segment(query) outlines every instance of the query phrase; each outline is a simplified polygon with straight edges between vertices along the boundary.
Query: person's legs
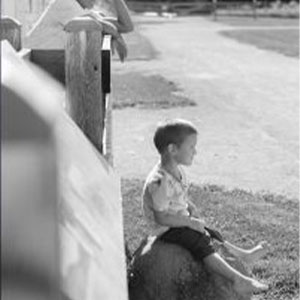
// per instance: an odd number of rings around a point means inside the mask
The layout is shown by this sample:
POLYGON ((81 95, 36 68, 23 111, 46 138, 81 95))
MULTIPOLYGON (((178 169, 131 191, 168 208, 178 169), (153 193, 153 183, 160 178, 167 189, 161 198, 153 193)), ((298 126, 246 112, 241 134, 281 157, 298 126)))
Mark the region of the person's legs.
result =
POLYGON ((212 245, 210 237, 207 235, 194 230, 187 227, 179 227, 177 228, 172 228, 160 236, 159 239, 165 242, 169 243, 173 243, 181 246, 189 251, 193 255, 194 259, 198 261, 202 259, 206 256, 215 252, 213 245, 212 245))
POLYGON ((267 253, 269 249, 269 247, 268 243, 264 241, 259 243, 258 245, 250 249, 246 250, 236 246, 232 244, 227 241, 226 240, 223 244, 233 255, 243 260, 247 263, 251 263, 258 259, 267 253))
POLYGON ((210 237, 197 231, 193 230, 189 228, 172 228, 160 237, 161 240, 170 243, 174 243, 183 247, 189 251, 198 262, 202 259, 209 272, 215 272, 225 277, 233 282, 233 287, 236 292, 243 294, 257 292, 265 290, 269 287, 249 277, 245 276, 233 268, 223 259, 215 251, 211 243, 210 237))
POLYGON ((238 271, 232 267, 217 253, 213 253, 205 257, 203 261, 209 272, 214 272, 219 274, 232 281, 234 290, 238 293, 243 294, 247 294, 264 291, 268 289, 268 286, 259 282, 256 280, 246 276, 242 274, 238 271))

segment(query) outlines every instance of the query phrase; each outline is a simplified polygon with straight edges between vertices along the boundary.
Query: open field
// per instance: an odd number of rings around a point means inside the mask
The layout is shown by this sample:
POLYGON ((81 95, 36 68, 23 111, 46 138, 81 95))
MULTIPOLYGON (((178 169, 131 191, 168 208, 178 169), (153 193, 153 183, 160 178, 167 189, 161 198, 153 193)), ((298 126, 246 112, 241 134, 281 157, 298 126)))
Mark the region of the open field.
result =
POLYGON ((299 57, 299 19, 277 18, 261 18, 254 19, 250 17, 218 17, 218 22, 233 26, 233 30, 226 30, 221 32, 221 34, 227 37, 232 38, 240 42, 253 45, 261 49, 270 50, 292 57, 299 57))
MULTIPOLYGON (((267 240, 271 245, 270 253, 253 265, 253 273, 255 277, 267 281, 271 288, 267 293, 257 296, 256 300, 294 300, 299 299, 299 268, 298 263, 299 255, 298 216, 299 212, 297 200, 268 194, 255 194, 239 190, 228 191, 223 188, 214 185, 200 186, 192 185, 190 189, 190 196, 193 201, 201 210, 207 222, 210 226, 220 230, 229 241, 246 248, 250 247, 263 240, 267 240)), ((133 252, 145 236, 147 228, 142 216, 141 205, 142 181, 137 179, 123 179, 122 184, 125 236, 129 249, 133 252)))

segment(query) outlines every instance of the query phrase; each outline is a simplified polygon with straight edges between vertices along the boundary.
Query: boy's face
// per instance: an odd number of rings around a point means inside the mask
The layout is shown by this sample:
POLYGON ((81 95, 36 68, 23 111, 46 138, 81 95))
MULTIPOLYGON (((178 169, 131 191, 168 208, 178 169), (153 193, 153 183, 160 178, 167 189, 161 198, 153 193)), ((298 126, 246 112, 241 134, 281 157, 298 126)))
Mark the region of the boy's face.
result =
POLYGON ((173 157, 178 164, 180 164, 188 166, 192 164, 193 160, 194 157, 196 153, 197 135, 198 134, 192 134, 190 135, 189 135, 185 138, 183 143, 179 146, 175 146, 174 154, 173 157))

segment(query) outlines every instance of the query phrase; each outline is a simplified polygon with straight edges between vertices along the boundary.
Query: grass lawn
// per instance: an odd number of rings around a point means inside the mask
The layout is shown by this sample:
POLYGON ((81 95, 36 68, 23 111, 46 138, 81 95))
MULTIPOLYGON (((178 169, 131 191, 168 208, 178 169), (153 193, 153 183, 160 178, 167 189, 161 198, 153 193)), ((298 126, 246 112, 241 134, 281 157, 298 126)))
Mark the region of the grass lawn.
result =
POLYGON ((236 27, 232 30, 226 30, 221 32, 221 34, 227 37, 232 38, 240 42, 254 45, 261 49, 270 50, 292 57, 299 58, 299 19, 273 18, 259 18, 255 19, 247 17, 226 17, 220 16, 217 22, 221 22, 236 27))
MULTIPOLYGON (((245 248, 250 247, 262 240, 267 240, 271 245, 270 253, 253 265, 253 273, 256 278, 260 278, 269 283, 270 289, 267 293, 255 298, 257 300, 295 300, 299 298, 299 209, 297 200, 278 196, 259 194, 254 194, 240 190, 229 191, 217 186, 198 186, 192 185, 190 189, 190 197, 201 210, 207 222, 210 226, 220 230, 226 239, 245 248)), ((123 179, 122 184, 125 238, 132 253, 146 235, 147 228, 142 216, 141 203, 142 181, 135 179, 123 179)))
POLYGON ((298 58, 299 56, 299 34, 298 30, 244 30, 236 30, 234 31, 226 31, 222 32, 222 35, 239 41, 245 43, 257 46, 258 48, 266 50, 271 50, 283 54, 287 56, 298 58))
POLYGON ((286 18, 264 17, 259 17, 255 19, 253 17, 241 16, 218 16, 216 22, 220 22, 229 25, 240 27, 248 27, 250 26, 254 28, 257 27, 298 27, 299 25, 299 19, 297 18, 286 18))

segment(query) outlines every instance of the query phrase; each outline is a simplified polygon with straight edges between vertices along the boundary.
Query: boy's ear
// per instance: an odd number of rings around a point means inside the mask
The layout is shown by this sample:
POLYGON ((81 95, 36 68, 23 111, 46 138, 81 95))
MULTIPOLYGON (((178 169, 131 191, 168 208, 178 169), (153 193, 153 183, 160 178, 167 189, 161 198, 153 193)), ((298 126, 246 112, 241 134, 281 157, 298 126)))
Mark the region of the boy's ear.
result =
POLYGON ((169 144, 168 147, 168 151, 170 154, 174 154, 176 152, 177 148, 178 147, 174 144, 169 144))

